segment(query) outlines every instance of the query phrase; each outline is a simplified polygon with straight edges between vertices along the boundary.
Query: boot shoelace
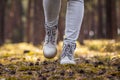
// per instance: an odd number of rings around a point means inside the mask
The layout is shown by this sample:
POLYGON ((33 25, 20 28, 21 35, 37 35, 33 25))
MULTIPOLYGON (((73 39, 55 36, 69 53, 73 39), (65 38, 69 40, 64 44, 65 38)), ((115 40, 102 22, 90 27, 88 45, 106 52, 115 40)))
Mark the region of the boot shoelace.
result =
POLYGON ((57 26, 52 27, 48 27, 47 25, 46 30, 47 38, 46 43, 50 43, 49 42, 52 44, 55 44, 55 39, 57 38, 55 38, 57 33, 56 29, 57 31, 57 26))
POLYGON ((73 60, 73 53, 76 47, 76 44, 74 43, 70 43, 72 44, 64 44, 63 52, 61 56, 63 59, 66 55, 70 60, 73 60))

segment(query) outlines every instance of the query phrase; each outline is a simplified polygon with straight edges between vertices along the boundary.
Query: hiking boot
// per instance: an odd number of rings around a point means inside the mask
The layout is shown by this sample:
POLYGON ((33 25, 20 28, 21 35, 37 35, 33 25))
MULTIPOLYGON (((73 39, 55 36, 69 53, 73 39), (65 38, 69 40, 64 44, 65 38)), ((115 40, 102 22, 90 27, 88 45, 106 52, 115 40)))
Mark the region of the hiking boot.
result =
POLYGON ((74 43, 66 43, 68 44, 64 44, 63 47, 62 53, 61 57, 60 64, 76 64, 76 62, 74 60, 74 55, 73 54, 76 47, 76 44, 74 43))
POLYGON ((57 52, 56 43, 57 45, 57 40, 58 30, 58 26, 56 25, 57 26, 50 27, 46 26, 46 33, 45 40, 43 48, 43 53, 46 58, 54 58, 56 56, 57 52))

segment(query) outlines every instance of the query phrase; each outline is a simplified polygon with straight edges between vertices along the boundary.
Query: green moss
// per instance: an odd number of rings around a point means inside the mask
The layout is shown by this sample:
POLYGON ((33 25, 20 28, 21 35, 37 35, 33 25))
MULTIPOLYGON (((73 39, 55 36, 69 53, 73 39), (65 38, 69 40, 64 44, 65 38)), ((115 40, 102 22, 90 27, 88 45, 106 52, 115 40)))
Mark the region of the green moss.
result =
POLYGON ((30 80, 34 77, 32 76, 24 75, 26 76, 20 76, 21 78, 19 79, 24 80, 30 80))
POLYGON ((21 67, 17 70, 19 71, 25 71, 29 70, 29 67, 25 66, 20 66, 21 67))
POLYGON ((10 78, 6 78, 5 80, 19 80, 15 77, 8 77, 10 78))
POLYGON ((20 71, 26 71, 30 70, 35 71, 40 70, 42 68, 39 66, 19 66, 21 67, 17 70, 20 71))
POLYGON ((106 80, 105 77, 101 76, 96 76, 96 77, 89 79, 92 80, 106 80))

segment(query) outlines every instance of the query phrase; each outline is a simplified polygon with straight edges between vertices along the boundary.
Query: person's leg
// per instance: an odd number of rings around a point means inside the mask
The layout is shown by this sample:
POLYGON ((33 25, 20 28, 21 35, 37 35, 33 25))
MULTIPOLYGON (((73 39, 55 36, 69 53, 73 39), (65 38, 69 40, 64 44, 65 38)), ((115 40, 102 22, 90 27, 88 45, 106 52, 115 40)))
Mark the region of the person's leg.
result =
POLYGON ((63 64, 70 64, 68 63, 72 64, 75 64, 74 60, 72 59, 74 59, 73 55, 76 45, 76 43, 75 43, 79 35, 80 30, 83 18, 84 10, 84 0, 68 0, 67 6, 66 19, 66 26, 65 31, 64 42, 63 49, 61 57, 61 59, 60 63, 63 64))
POLYGON ((59 13, 60 11, 61 4, 61 0, 43 0, 43 6, 45 18, 45 24, 50 27, 52 27, 58 24, 59 13))
POLYGON ((51 58, 55 57, 57 51, 56 46, 57 39, 58 27, 58 21, 59 15, 61 4, 61 0, 43 0, 43 4, 45 19, 45 27, 46 33, 45 40, 43 48, 43 52, 45 57, 47 58, 51 58))

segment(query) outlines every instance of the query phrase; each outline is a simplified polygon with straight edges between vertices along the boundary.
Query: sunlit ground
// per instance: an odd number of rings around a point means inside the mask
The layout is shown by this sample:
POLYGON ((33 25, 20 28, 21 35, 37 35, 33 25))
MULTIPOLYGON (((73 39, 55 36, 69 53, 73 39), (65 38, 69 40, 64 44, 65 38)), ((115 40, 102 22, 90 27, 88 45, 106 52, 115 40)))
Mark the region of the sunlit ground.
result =
POLYGON ((47 80, 45 79, 50 80, 120 80, 120 42, 118 42, 114 40, 85 40, 84 43, 84 45, 80 45, 78 41, 77 43, 77 47, 75 51, 75 57, 77 64, 78 65, 60 65, 59 62, 59 57, 61 53, 62 49, 62 46, 63 42, 59 42, 57 46, 58 52, 57 56, 53 59, 49 60, 49 59, 44 58, 42 49, 42 45, 36 46, 31 45, 33 44, 24 43, 10 44, 12 43, 6 44, 4 44, 4 45, 0 47, 0 80, 47 80))

